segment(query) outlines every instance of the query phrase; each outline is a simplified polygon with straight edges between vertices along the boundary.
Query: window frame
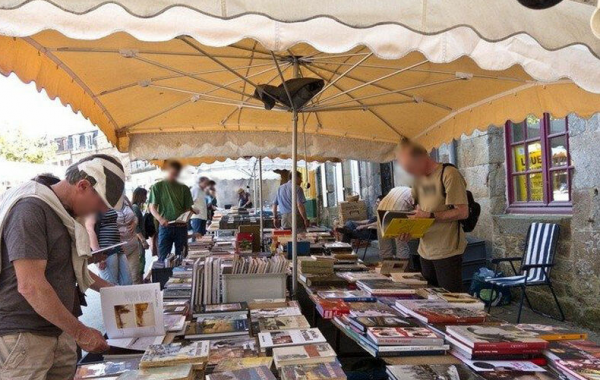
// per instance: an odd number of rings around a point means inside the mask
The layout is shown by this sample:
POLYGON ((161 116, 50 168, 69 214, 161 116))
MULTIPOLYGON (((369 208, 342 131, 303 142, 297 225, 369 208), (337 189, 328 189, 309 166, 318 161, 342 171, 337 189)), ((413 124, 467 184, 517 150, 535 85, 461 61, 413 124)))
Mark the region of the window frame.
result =
POLYGON ((513 122, 509 120, 505 125, 505 146, 507 197, 507 213, 536 214, 572 214, 572 181, 574 166, 571 159, 569 135, 569 116, 564 116, 565 130, 557 133, 550 133, 550 114, 544 113, 540 120, 540 136, 535 138, 528 138, 526 124, 523 128, 523 141, 513 142, 512 130, 513 122), (527 199, 530 199, 530 174, 542 173, 543 194, 542 201, 515 201, 515 185, 514 178, 519 175, 525 175, 526 182, 527 199), (556 201, 552 199, 552 187, 551 176, 552 172, 566 170, 568 187, 569 201, 556 201), (550 145, 551 139, 564 136, 567 154, 567 165, 554 167, 551 166, 552 156, 550 145), (538 141, 541 145, 542 169, 530 169, 528 145, 538 141), (516 173, 514 166, 513 147, 523 145, 526 159, 526 166, 524 171, 516 173))

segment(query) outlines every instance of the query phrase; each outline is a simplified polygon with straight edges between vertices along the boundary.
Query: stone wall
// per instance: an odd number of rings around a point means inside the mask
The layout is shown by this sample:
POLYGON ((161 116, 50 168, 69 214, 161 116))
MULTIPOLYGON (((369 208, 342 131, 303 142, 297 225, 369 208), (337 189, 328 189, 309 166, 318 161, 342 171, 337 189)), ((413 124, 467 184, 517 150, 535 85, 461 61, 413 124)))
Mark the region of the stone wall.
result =
MULTIPOLYGON (((595 330, 600 330, 600 197, 597 192, 600 187, 600 161, 596 144, 600 139, 600 115, 587 120, 582 120, 571 114, 569 118, 570 130, 570 151, 575 168, 572 183, 573 215, 529 215, 507 214, 506 176, 504 138, 504 128, 490 127, 486 132, 476 132, 457 141, 457 163, 477 201, 482 205, 482 215, 473 236, 486 240, 490 257, 507 257, 522 256, 527 230, 532 222, 547 222, 560 224, 561 230, 555 266, 551 275, 558 296, 568 319, 595 330)), ((552 297, 547 287, 534 287, 527 291, 534 306, 546 313, 557 315, 552 297)), ((504 273, 511 273, 510 267, 503 267, 504 273)), ((514 296, 520 296, 518 290, 514 296)))

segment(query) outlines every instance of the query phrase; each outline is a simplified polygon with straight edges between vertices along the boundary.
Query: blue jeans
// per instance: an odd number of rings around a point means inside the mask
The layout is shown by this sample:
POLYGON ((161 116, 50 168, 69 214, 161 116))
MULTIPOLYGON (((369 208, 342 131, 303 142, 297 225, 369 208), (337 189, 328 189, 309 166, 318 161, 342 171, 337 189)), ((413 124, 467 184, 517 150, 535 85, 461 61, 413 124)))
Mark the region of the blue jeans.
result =
POLYGON ((158 248, 159 260, 164 260, 171 252, 173 245, 175 245, 175 254, 179 257, 182 253, 187 240, 187 226, 167 226, 169 227, 159 226, 158 237, 158 248))
POLYGON ((202 219, 197 219, 195 218, 190 220, 191 224, 191 228, 193 232, 194 233, 204 235, 206 234, 206 225, 207 221, 202 219))
POLYGON ((107 257, 106 261, 106 267, 104 270, 100 270, 100 277, 105 280, 114 284, 119 285, 132 285, 132 280, 129 269, 126 255, 123 253, 114 253, 107 257))

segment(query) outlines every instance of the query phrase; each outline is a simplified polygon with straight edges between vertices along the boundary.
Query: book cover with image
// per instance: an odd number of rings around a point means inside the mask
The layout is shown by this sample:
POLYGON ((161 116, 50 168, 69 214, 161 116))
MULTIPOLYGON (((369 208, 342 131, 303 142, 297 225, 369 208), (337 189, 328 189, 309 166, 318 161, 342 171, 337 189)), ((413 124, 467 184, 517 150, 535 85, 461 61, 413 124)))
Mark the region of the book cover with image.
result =
POLYGON ((389 306, 379 302, 372 303, 370 302, 353 302, 348 304, 350 308, 350 312, 351 316, 356 317, 395 317, 399 315, 389 306))
POLYGON ((141 370, 134 370, 126 372, 120 375, 116 380, 192 380, 194 377, 194 372, 191 364, 185 364, 181 365, 164 367, 148 368, 141 370))
POLYGON ((79 380, 90 379, 113 376, 117 376, 128 371, 137 370, 139 366, 139 359, 129 359, 131 360, 107 361, 98 363, 86 364, 77 367, 75 376, 75 380, 79 380))
POLYGON ((390 379, 397 380, 480 380, 483 378, 471 371, 467 366, 460 364, 453 364, 451 365, 397 365, 387 366, 387 371, 390 379))
POLYGON ((244 369, 226 372, 214 373, 206 376, 206 380, 277 380, 273 374, 270 369, 265 366, 257 367, 244 369))
POLYGON ((243 358, 227 359, 220 361, 214 369, 212 373, 235 371, 245 369, 258 367, 263 366, 270 368, 273 361, 273 357, 246 357, 248 358, 243 358))
POLYGON ((226 359, 235 359, 255 357, 258 357, 258 352, 255 338, 242 336, 230 338, 211 340, 210 343, 210 355, 208 365, 216 365, 226 359))
POLYGON ((205 363, 208 359, 209 351, 209 341, 197 341, 189 343, 175 343, 155 345, 150 345, 142 357, 139 364, 140 368, 171 366, 181 364, 192 364, 197 365, 205 363))
POLYGON ((224 317, 218 317, 216 318, 200 318, 195 322, 191 322, 187 327, 185 333, 185 339, 209 339, 229 336, 244 335, 249 335, 249 326, 248 319, 236 319, 224 317))
POLYGON ((300 345, 315 343, 325 343, 326 341, 324 337, 318 328, 313 328, 309 329, 292 330, 273 332, 262 332, 258 334, 259 343, 261 350, 278 347, 300 345))
POLYGON ((587 339, 587 333, 559 326, 544 325, 538 324, 517 324, 516 327, 522 330, 538 334, 538 337, 547 341, 568 340, 583 340, 587 339))
POLYGON ((340 364, 337 361, 329 363, 322 363, 298 365, 291 365, 282 367, 281 371, 281 376, 282 380, 319 380, 323 379, 336 380, 344 380, 347 378, 340 364))
POLYGON ((266 318, 258 318, 260 332, 273 331, 277 331, 297 329, 307 329, 311 326, 303 315, 297 316, 285 316, 266 318))
POLYGON ((451 304, 445 301, 427 300, 398 300, 395 305, 403 312, 415 318, 427 323, 434 324, 463 324, 484 323, 487 317, 487 313, 482 310, 477 310, 451 304))
POLYGON ((536 349, 542 350, 548 347, 548 342, 542 339, 538 338, 536 333, 525 331, 518 328, 514 325, 506 324, 508 325, 486 326, 473 325, 467 326, 447 326, 446 332, 450 335, 469 347, 475 350, 482 349, 536 349))
POLYGON ((427 345, 432 346, 439 345, 443 345, 444 339, 438 336, 432 331, 424 327, 397 327, 393 328, 377 327, 369 327, 367 333, 369 338, 378 345, 427 345))
POLYGON ((390 328, 401 327, 417 327, 417 324, 410 320, 410 319, 398 317, 349 317, 348 320, 352 325, 361 331, 365 332, 367 328, 374 327, 386 327, 390 328))
POLYGON ((270 308, 263 308, 255 309, 251 310, 251 318, 253 319, 273 317, 286 316, 303 315, 298 307, 292 306, 294 307, 270 308))
POLYGON ((276 348, 273 349, 273 358, 277 368, 288 365, 307 364, 322 363, 335 361, 337 354, 328 343, 321 343, 317 344, 310 344, 301 346, 297 346, 276 348))

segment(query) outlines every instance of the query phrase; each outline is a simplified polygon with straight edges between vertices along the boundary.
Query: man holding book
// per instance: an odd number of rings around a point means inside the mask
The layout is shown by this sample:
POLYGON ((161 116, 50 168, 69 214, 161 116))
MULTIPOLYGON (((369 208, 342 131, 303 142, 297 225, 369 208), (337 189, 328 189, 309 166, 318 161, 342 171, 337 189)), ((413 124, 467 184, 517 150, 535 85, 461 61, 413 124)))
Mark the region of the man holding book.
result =
POLYGON ((89 352, 102 352, 109 348, 100 332, 81 323, 77 318, 81 314, 80 301, 88 287, 96 290, 113 285, 88 271, 88 261, 103 260, 91 254, 89 240, 83 221, 86 216, 122 207, 125 174, 119 160, 111 156, 98 154, 86 158, 68 167, 65 180, 49 182, 36 178, 4 193, 0 201, 0 236, 1 240, 0 303, 0 379, 69 379, 74 377, 77 357, 77 345, 89 352))
POLYGON ((149 198, 150 210, 152 214, 159 223, 158 238, 158 246, 159 260, 164 260, 171 252, 173 245, 175 246, 175 254, 180 257, 187 241, 187 221, 176 222, 181 215, 189 211, 195 214, 192 208, 194 202, 189 187, 177 181, 182 170, 182 165, 177 161, 168 161, 166 169, 167 174, 165 179, 154 184, 151 189, 149 198))
MULTIPOLYGON (((469 217, 466 182, 462 175, 454 166, 441 164, 432 159, 423 147, 405 138, 401 143, 398 153, 398 163, 415 179, 412 194, 416 204, 416 209, 408 218, 430 218, 435 220, 420 240, 418 251, 423 275, 431 285, 445 288, 452 292, 460 292, 462 288, 462 256, 467 244, 465 234, 459 222, 469 217)), ((404 234, 401 238, 406 241, 410 240, 411 236, 404 234)))

